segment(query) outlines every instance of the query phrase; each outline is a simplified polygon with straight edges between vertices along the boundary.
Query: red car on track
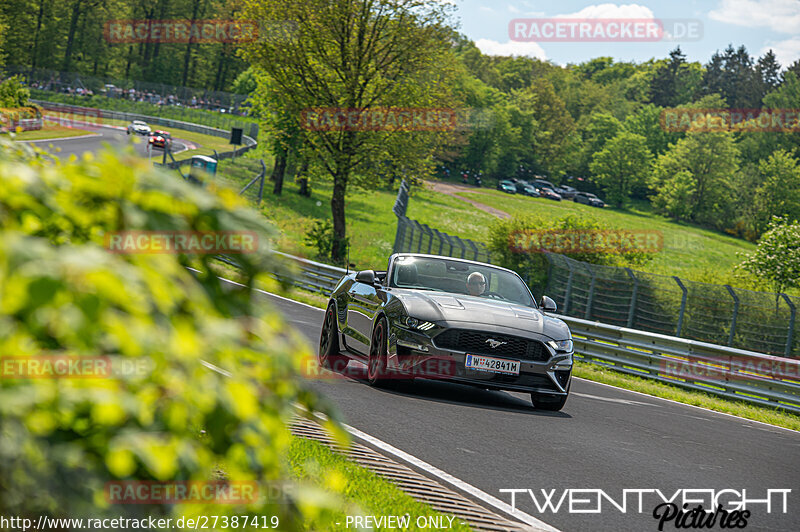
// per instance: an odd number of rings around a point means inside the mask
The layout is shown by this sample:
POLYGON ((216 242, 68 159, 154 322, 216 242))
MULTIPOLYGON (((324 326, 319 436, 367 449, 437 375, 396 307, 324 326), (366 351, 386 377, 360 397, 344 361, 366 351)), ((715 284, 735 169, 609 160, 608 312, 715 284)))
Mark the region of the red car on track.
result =
POLYGON ((165 131, 155 130, 151 135, 149 139, 149 144, 154 148, 159 148, 164 149, 166 147, 171 149, 172 145, 172 141, 171 134, 165 131))

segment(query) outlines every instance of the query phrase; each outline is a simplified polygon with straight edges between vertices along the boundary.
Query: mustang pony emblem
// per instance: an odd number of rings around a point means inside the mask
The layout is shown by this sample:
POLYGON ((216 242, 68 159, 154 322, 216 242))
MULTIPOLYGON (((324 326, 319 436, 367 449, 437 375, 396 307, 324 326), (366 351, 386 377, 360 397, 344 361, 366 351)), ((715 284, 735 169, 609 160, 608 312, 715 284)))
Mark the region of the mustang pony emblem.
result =
POLYGON ((501 345, 507 344, 507 342, 493 339, 492 340, 491 338, 486 340, 486 344, 487 342, 493 350, 494 349, 501 345))

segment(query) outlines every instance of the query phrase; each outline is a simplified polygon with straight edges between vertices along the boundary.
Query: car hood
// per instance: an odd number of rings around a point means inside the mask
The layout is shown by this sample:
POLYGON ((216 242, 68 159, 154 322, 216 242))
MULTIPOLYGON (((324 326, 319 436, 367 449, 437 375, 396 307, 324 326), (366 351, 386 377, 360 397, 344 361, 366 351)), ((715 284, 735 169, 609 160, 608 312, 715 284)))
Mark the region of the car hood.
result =
POLYGON ((391 291, 403 304, 409 315, 424 321, 439 322, 446 322, 452 326, 470 328, 470 323, 475 325, 516 329, 520 335, 526 332, 540 334, 555 340, 563 340, 571 337, 568 327, 562 320, 548 316, 537 309, 512 303, 452 293, 420 291, 396 288, 391 291))

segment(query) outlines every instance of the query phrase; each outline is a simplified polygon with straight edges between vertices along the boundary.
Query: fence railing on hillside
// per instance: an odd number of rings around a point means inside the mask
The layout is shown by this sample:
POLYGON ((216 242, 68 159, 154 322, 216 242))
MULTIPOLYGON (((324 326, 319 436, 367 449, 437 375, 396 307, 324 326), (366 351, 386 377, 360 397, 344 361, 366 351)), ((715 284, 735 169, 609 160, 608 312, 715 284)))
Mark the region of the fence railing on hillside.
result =
MULTIPOLYGON (((573 260, 563 255, 546 253, 549 268, 544 292, 555 300, 561 313, 572 317, 758 352, 787 357, 800 357, 800 321, 797 317, 800 298, 787 295, 754 291, 681 279, 675 276, 664 276, 623 268, 590 264, 573 260)), ((463 258, 491 263, 491 252, 485 244, 446 234, 405 216, 408 200, 408 189, 401 187, 395 207, 398 223, 393 252, 416 252, 463 258), (398 214, 397 204, 403 205, 403 214, 398 214)))
POLYGON ((562 255, 548 253, 549 270, 546 293, 556 301, 563 314, 584 319, 755 351, 789 357, 800 355, 800 341, 796 313, 800 300, 784 294, 757 292, 733 287, 685 280, 675 276, 658 275, 624 268, 598 265, 576 261, 562 255))
POLYGON ((9 66, 4 69, 7 74, 24 76, 29 86, 39 90, 81 96, 88 94, 101 95, 111 99, 142 99, 149 103, 180 104, 184 106, 196 105, 210 110, 223 109, 237 111, 247 99, 247 95, 197 88, 170 85, 163 83, 95 76, 76 73, 16 66, 9 66))

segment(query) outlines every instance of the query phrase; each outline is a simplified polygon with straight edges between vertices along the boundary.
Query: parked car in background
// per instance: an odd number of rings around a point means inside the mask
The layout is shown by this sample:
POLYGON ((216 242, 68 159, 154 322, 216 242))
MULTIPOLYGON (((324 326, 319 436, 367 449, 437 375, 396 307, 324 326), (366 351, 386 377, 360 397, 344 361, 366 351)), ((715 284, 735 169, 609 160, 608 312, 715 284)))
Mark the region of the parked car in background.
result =
POLYGON ((595 195, 591 193, 585 192, 579 192, 574 196, 573 201, 575 202, 601 208, 606 204, 595 195))
POLYGON ((520 193, 527 196, 534 197, 541 197, 541 196, 538 190, 532 185, 525 185, 520 193))
POLYGON ((503 180, 498 183, 497 189, 507 193, 514 194, 516 193, 516 186, 512 181, 508 180, 503 180))
POLYGON ((573 199, 578 190, 570 186, 566 185, 562 185, 555 189, 555 192, 559 194, 563 199, 573 199))
POLYGON ((155 130, 151 135, 149 139, 149 144, 154 148, 171 149, 172 145, 172 141, 171 134, 165 131, 155 130))
POLYGON ((149 125, 144 121, 134 120, 127 127, 127 134, 147 135, 151 135, 151 129, 149 125))
POLYGON ((546 187, 542 187, 538 189, 541 197, 552 200, 561 201, 562 197, 551 188, 546 187))
POLYGON ((515 184, 515 188, 517 193, 523 193, 525 187, 530 185, 526 181, 518 179, 513 183, 515 184))
POLYGON ((554 191, 557 187, 548 181, 541 179, 535 179, 530 183, 533 185, 542 192, 541 191, 542 188, 548 188, 554 191))

